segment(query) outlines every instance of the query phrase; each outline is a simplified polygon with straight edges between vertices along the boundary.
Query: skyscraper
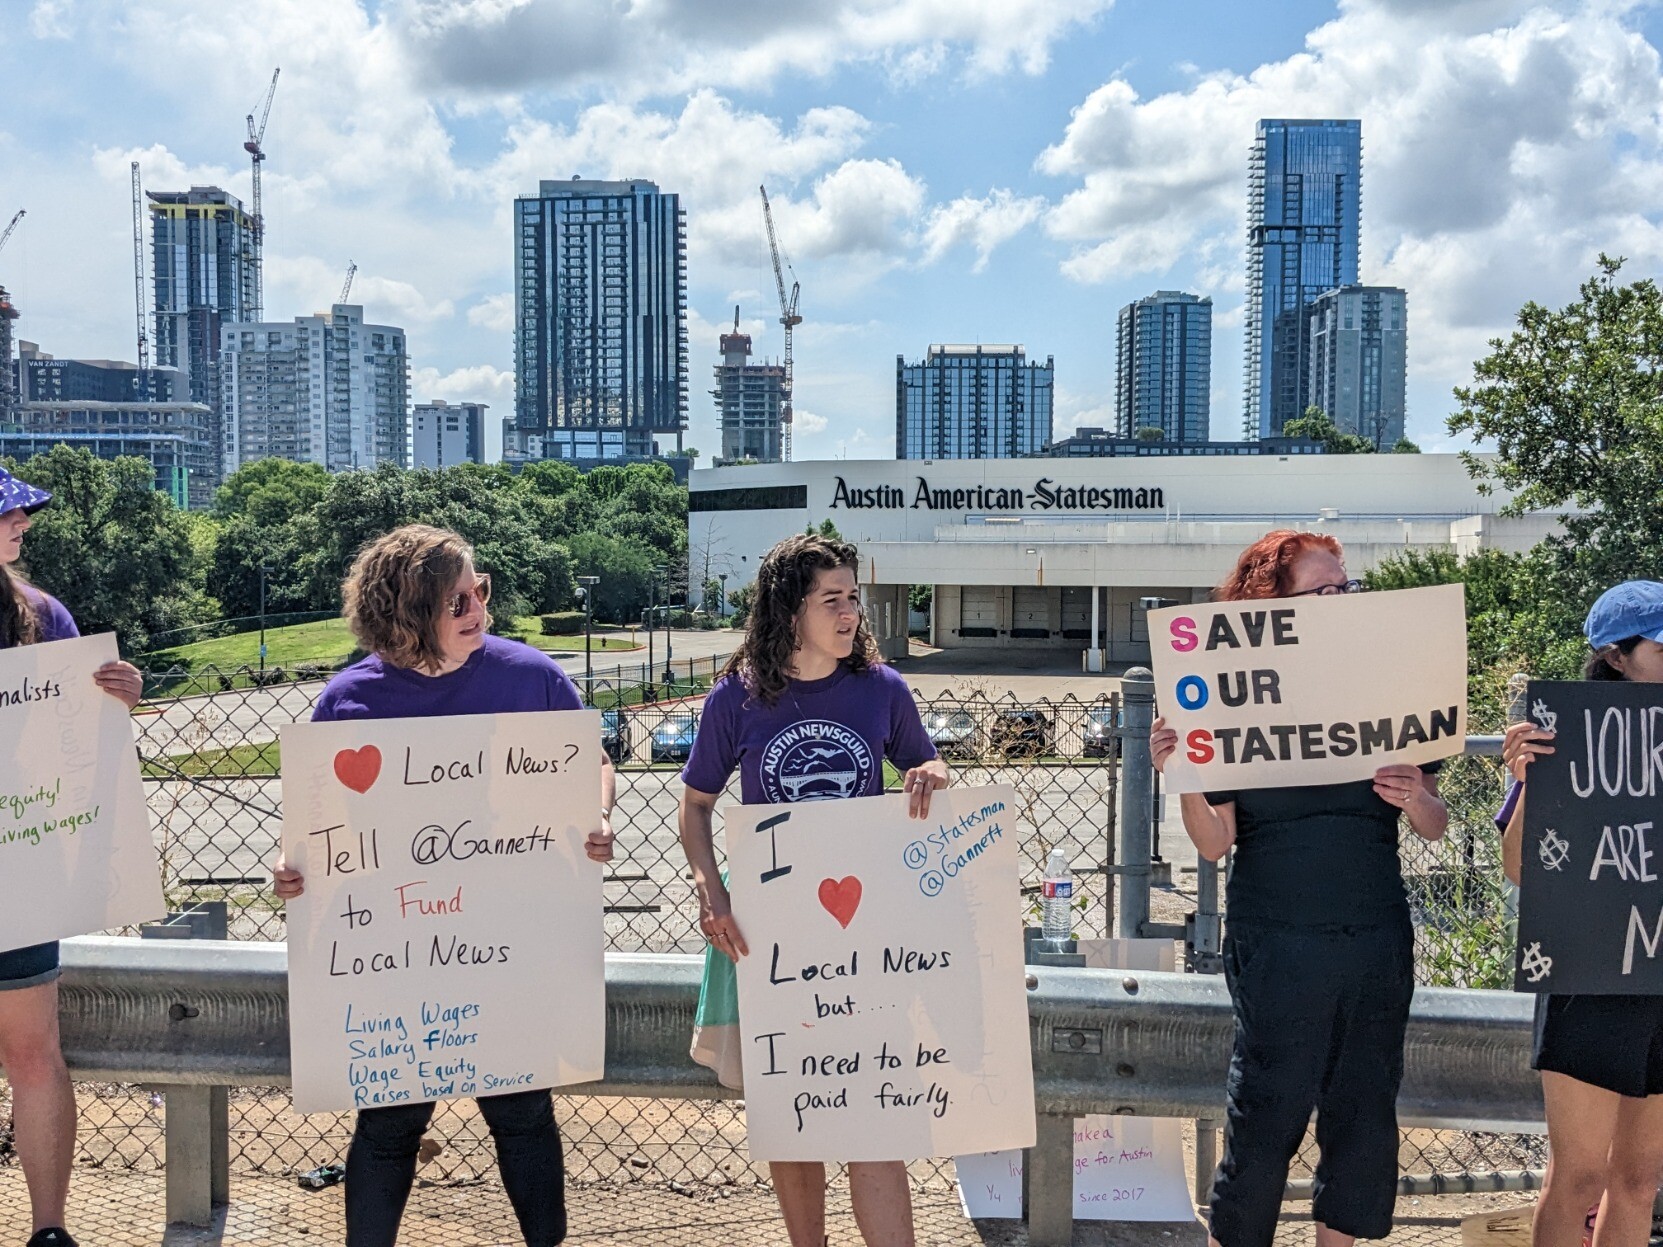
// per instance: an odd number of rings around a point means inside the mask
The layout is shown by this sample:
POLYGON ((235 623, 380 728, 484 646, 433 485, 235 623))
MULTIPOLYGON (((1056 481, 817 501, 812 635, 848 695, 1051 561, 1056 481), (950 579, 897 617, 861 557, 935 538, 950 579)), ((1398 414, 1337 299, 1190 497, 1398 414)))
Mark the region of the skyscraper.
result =
POLYGON ((1309 370, 1308 311, 1322 292, 1358 283, 1361 156, 1361 126, 1358 120, 1271 120, 1258 121, 1250 172, 1243 435, 1248 438, 1278 434, 1286 421, 1303 414, 1309 370))
POLYGON ((901 355, 897 357, 896 459, 983 459, 1024 457, 1048 445, 1052 436, 1054 364, 1051 356, 1042 364, 1027 362, 1022 345, 931 345, 923 362, 909 365, 901 355))
POLYGON ((409 363, 402 328, 364 323, 360 305, 334 304, 330 311, 281 323, 228 324, 221 330, 220 399, 225 442, 233 448, 223 464, 227 475, 243 463, 273 456, 321 464, 331 471, 370 467, 386 462, 409 466, 409 363))
POLYGON ((484 414, 489 405, 473 402, 449 403, 441 398, 416 405, 413 410, 412 467, 420 468, 444 468, 465 462, 484 463, 484 414))
POLYGON ((1406 292, 1396 287, 1353 286, 1327 291, 1318 298, 1309 313, 1310 367, 1307 391, 1308 403, 1321 408, 1342 432, 1360 435, 1374 442, 1378 450, 1388 450, 1404 435, 1406 382, 1406 292))
POLYGON ((1118 316, 1116 400, 1117 429, 1121 437, 1132 437, 1142 428, 1160 429, 1168 442, 1203 442, 1209 439, 1210 389, 1211 299, 1175 291, 1161 291, 1123 307, 1118 316))
POLYGON ((782 418, 784 406, 785 370, 783 364, 747 364, 751 351, 751 335, 738 333, 736 308, 735 332, 721 334, 719 340, 722 362, 715 367, 716 386, 710 395, 717 400, 722 441, 720 457, 724 463, 743 460, 767 463, 782 462, 782 418))
POLYGON ((656 184, 644 180, 599 181, 576 178, 569 181, 542 181, 538 193, 515 201, 516 441, 539 437, 546 457, 602 459, 654 452, 654 434, 675 434, 678 450, 687 419, 687 369, 685 219, 676 194, 662 194, 656 184))

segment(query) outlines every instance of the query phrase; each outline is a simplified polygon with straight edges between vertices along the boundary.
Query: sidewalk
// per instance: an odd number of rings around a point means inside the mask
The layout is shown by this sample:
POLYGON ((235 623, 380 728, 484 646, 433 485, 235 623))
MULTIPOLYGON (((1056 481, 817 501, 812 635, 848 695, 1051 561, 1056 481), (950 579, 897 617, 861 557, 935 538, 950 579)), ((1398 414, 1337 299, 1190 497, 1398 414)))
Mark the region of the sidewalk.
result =
MULTIPOLYGON (((113 1174, 78 1168, 71 1200, 71 1227, 84 1247, 283 1247, 342 1243, 342 1188, 306 1192, 287 1178, 233 1178, 234 1204, 219 1226, 209 1230, 164 1229, 164 1180, 162 1174, 113 1174)), ((771 1192, 753 1187, 690 1187, 679 1184, 579 1185, 569 1189, 570 1243, 687 1247, 723 1244, 789 1247, 771 1192)), ((499 1185, 485 1182, 418 1185, 406 1213, 401 1242, 417 1247, 490 1247, 521 1242, 499 1185)), ((1391 1247, 1457 1247, 1462 1215, 1516 1206, 1531 1197, 1489 1194, 1400 1200, 1391 1247)), ((1027 1247, 1026 1227, 1015 1221, 966 1221, 952 1194, 935 1192, 914 1196, 918 1247, 1027 1247)), ((1206 1231, 1199 1221, 1186 1224, 1078 1223, 1074 1247, 1204 1247, 1206 1231)), ((0 1168, 0 1243, 22 1243, 28 1237, 27 1200, 20 1170, 0 1168)), ((843 1187, 831 1192, 829 1238, 832 1247, 854 1247, 861 1242, 843 1187)), ((1280 1247, 1306 1247, 1314 1241, 1306 1205, 1291 1205, 1276 1239, 1280 1247)))

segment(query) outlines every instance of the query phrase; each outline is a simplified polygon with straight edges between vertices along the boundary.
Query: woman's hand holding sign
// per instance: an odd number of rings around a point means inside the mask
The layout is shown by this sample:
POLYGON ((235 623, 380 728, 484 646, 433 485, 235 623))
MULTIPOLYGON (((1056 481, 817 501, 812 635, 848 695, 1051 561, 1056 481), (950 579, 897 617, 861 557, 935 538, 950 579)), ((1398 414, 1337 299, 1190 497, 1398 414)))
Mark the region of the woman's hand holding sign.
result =
POLYGON ((1502 758, 1509 775, 1518 783, 1524 784, 1529 766, 1536 756, 1552 755, 1555 751, 1550 742, 1555 739, 1555 733, 1543 729, 1532 721, 1526 720, 1512 724, 1507 728, 1503 739, 1502 758))
POLYGON ((927 819, 932 791, 949 786, 950 776, 946 763, 937 758, 912 768, 906 772, 903 783, 903 791, 908 795, 908 812, 910 817, 917 819, 927 819))
POLYGON ((1178 733, 1176 729, 1168 726, 1165 717, 1156 717, 1151 725, 1150 746, 1152 763, 1156 772, 1163 772, 1166 761, 1176 750, 1178 743, 1178 733))

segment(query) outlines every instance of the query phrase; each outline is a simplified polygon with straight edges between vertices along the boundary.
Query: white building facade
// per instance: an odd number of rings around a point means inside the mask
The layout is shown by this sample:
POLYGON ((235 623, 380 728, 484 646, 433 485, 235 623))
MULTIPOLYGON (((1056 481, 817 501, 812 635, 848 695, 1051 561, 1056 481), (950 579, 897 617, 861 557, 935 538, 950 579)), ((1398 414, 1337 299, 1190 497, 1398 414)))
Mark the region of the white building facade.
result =
POLYGON ((1205 600, 1245 547, 1275 528, 1329 532, 1343 544, 1353 576, 1406 549, 1448 549, 1463 556, 1482 548, 1526 550, 1558 527, 1556 516, 1500 517, 1508 494, 1480 495, 1458 455, 1417 455, 1322 455, 948 461, 828 461, 706 469, 690 474, 689 558, 729 574, 729 591, 754 581, 759 560, 775 542, 828 520, 861 551, 859 576, 873 631, 887 657, 905 654, 908 592, 912 585, 933 585, 930 643, 943 647, 1038 647, 1078 651, 1084 670, 1149 660, 1145 598, 1184 603, 1205 600))
POLYGON ((484 418, 489 405, 471 402, 449 403, 441 398, 415 405, 413 410, 412 463, 415 468, 445 468, 465 462, 484 463, 484 418))
POLYGON ((226 474, 244 463, 273 456, 318 463, 334 472, 369 467, 385 462, 410 466, 409 362, 404 331, 397 327, 364 323, 361 305, 335 304, 330 311, 284 323, 232 324, 222 330, 219 371, 226 474))

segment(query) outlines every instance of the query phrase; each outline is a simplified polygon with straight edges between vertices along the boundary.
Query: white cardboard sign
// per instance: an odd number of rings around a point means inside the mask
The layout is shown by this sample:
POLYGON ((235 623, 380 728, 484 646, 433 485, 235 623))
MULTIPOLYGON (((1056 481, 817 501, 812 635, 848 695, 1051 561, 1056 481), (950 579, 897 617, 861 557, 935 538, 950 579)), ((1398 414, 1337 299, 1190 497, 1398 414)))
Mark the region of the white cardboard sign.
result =
POLYGON ((128 707, 95 685, 94 670, 119 656, 113 635, 104 634, 0 650, 0 831, 0 951, 160 918, 166 911, 128 707))
POLYGON ((1179 734, 1178 747, 1164 768, 1166 787, 1175 793, 1338 783, 1370 778, 1382 765, 1425 763, 1462 753, 1466 731, 1466 635, 1463 585, 1448 585, 1376 593, 1186 605, 1150 611, 1148 623, 1158 711, 1179 734))
POLYGON ((938 790, 927 821, 908 819, 904 795, 770 806, 729 807, 724 821, 734 912, 751 953, 738 964, 738 985, 750 1156, 768 1161, 903 1160, 1032 1145, 1035 1135, 1033 1079, 1024 978, 1015 794, 1008 786, 938 790))
MULTIPOLYGON (((1091 1115, 1076 1120, 1074 1135, 1073 1217, 1077 1220, 1151 1221, 1192 1221, 1194 1216, 1185 1165, 1181 1120, 1117 1115, 1091 1115)), ((970 1218, 1013 1219, 1024 1215, 1023 1182, 1024 1155, 1019 1150, 955 1157, 961 1206, 970 1218)), ((1140 939, 1079 940, 1088 967, 1172 972, 1177 964, 1172 940, 1140 939)))
POLYGON ((601 867, 584 856, 584 837, 600 825, 600 733, 598 713, 574 711, 298 724, 283 728, 283 840, 287 861, 305 872, 305 893, 287 905, 293 1093, 298 1111, 313 1112, 492 1094, 600 1079, 604 1062, 604 987, 601 867))

